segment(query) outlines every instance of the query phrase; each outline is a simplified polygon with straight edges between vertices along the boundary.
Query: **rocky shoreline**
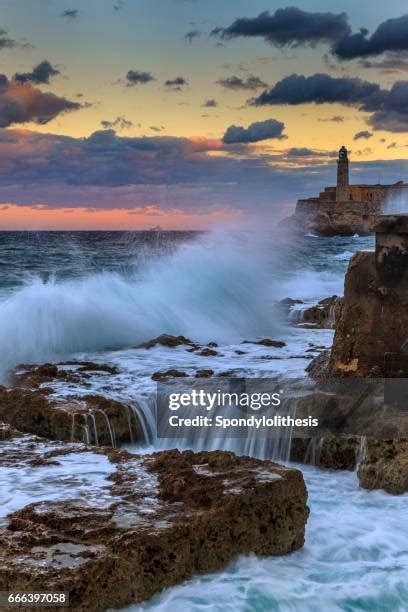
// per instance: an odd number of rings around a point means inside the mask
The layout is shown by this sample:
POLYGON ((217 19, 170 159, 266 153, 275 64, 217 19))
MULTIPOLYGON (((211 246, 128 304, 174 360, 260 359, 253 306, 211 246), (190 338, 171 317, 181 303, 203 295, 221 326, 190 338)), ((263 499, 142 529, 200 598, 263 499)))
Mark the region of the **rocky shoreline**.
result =
POLYGON ((31 503, 6 516, 6 523, 0 530, 0 590, 70 592, 70 607, 80 610, 102 610, 144 600, 163 589, 181 582, 194 574, 219 570, 239 554, 276 555, 287 554, 302 547, 308 513, 306 488, 300 471, 283 467, 268 461, 261 461, 220 451, 197 453, 172 450, 146 455, 137 455, 113 448, 51 442, 2 426, 4 440, 0 447, 0 467, 27 466, 37 471, 39 480, 44 469, 52 470, 62 459, 87 453, 101 455, 111 464, 110 485, 96 498, 86 491, 78 498, 70 498, 69 486, 62 490, 62 500, 31 503))
MULTIPOLYGON (((45 590, 70 592, 71 606, 79 610, 100 610, 146 600, 159 591, 201 573, 220 570, 240 554, 285 555, 302 547, 308 515, 307 492, 301 471, 225 451, 200 452, 168 450, 142 456, 119 448, 127 443, 146 443, 146 430, 138 406, 111 394, 95 393, 90 380, 122 376, 116 365, 76 360, 57 364, 21 365, 9 374, 7 386, 0 386, 0 470, 29 471, 40 490, 54 477, 55 493, 29 503, 14 499, 10 512, 0 517, 0 590, 45 590), (77 489, 56 476, 68 461, 72 478, 81 467, 81 460, 100 468, 101 482, 77 489)), ((317 416, 320 422, 319 434, 292 435, 289 460, 331 470, 355 470, 361 486, 368 490, 381 489, 396 496, 408 492, 408 412, 402 413, 395 395, 384 380, 408 377, 408 362, 401 340, 406 328, 406 267, 408 226, 405 220, 380 221, 376 253, 357 253, 351 260, 346 277, 344 298, 333 295, 312 306, 288 297, 277 305, 292 327, 336 331, 331 350, 312 342, 300 358, 311 360, 306 370, 313 384, 292 399, 296 417, 317 416), (344 383, 360 382, 356 393, 344 383), (393 272, 400 270, 403 280, 393 272)), ((163 334, 137 348, 147 351, 160 347, 207 358, 212 365, 227 352, 212 341, 203 346, 183 336, 163 334)), ((195 365, 193 370, 184 360, 185 368, 169 367, 148 373, 149 382, 186 378, 234 377, 237 371, 195 365)), ((245 356, 248 350, 263 350, 254 359, 279 359, 286 346, 285 340, 255 337, 232 349, 237 357, 245 356)))

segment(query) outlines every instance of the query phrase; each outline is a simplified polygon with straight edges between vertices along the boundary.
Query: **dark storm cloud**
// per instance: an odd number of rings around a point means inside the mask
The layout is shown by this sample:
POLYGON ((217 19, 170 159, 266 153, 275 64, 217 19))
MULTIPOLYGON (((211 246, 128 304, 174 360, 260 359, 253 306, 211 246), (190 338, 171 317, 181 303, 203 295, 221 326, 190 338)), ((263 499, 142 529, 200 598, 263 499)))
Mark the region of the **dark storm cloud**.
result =
POLYGON ((327 103, 342 103, 351 105, 360 103, 380 93, 380 85, 356 78, 341 77, 335 78, 328 75, 319 73, 308 77, 301 75, 294 74, 285 78, 278 82, 269 90, 264 92, 252 102, 257 106, 273 104, 295 105, 314 102, 318 104, 327 103))
POLYGON ((17 81, 9 81, 5 75, 0 75, 0 129, 18 123, 24 123, 32 121, 39 124, 45 124, 47 123, 62 113, 80 109, 81 105, 77 103, 49 92, 45 93, 28 83, 21 83, 17 81))
POLYGON ((188 32, 187 32, 184 37, 187 43, 192 44, 193 40, 201 36, 201 31, 199 30, 193 30, 188 32))
POLYGON ((14 40, 10 38, 9 38, 7 30, 0 28, 0 50, 4 49, 11 48, 18 46, 18 43, 14 40))
POLYGON ((133 127, 133 123, 125 117, 123 116, 119 116, 115 119, 111 121, 105 120, 101 121, 101 126, 105 129, 113 129, 122 130, 129 129, 133 127))
POLYGON ((126 83, 129 87, 140 84, 145 84, 150 82, 156 80, 150 72, 143 71, 137 70, 129 70, 126 75, 126 83))
POLYGON ((370 139, 373 135, 373 133, 366 130, 362 131, 360 131, 355 134, 353 138, 354 142, 355 141, 363 139, 370 139))
POLYGON ((408 132, 408 81, 397 81, 392 86, 390 90, 381 90, 380 95, 376 96, 365 104, 365 109, 374 112, 367 121, 375 130, 386 130, 392 132, 408 132))
POLYGON ((60 74, 60 71, 54 67, 52 65, 49 61, 45 60, 35 66, 31 72, 21 73, 16 73, 13 78, 14 80, 19 82, 24 83, 30 82, 36 84, 49 84, 51 76, 52 77, 60 74))
POLYGON ((408 50, 408 15, 404 15, 398 18, 390 19, 380 24, 371 36, 366 28, 362 28, 359 33, 349 34, 338 41, 333 47, 332 51, 339 59, 348 60, 360 57, 374 56, 379 55, 387 51, 399 52, 408 50))
POLYGON ((200 106, 207 108, 214 108, 218 106, 218 102, 214 99, 208 99, 200 106))
POLYGON ((253 75, 251 75, 245 79, 235 76, 228 77, 217 80, 216 83, 228 89, 235 90, 255 90, 266 86, 268 85, 258 77, 253 75))
POLYGON ((286 46, 295 47, 303 45, 315 45, 322 42, 333 43, 350 34, 351 30, 345 13, 336 14, 330 13, 319 13, 307 12, 295 7, 278 9, 272 14, 267 11, 260 14, 254 18, 238 18, 229 26, 225 28, 218 27, 212 31, 212 35, 227 39, 242 37, 262 37, 270 44, 280 47, 286 46))
POLYGON ((166 80, 164 84, 165 87, 174 91, 181 91, 183 87, 188 85, 188 81, 183 77, 179 76, 177 78, 171 79, 166 80))
POLYGON ((392 85, 391 89, 382 89, 380 85, 357 78, 341 77, 335 78, 325 74, 317 74, 307 77, 295 74, 282 79, 269 90, 265 91, 255 99, 250 100, 251 104, 258 106, 267 105, 296 105, 310 103, 322 104, 327 103, 337 103, 357 107, 360 111, 372 113, 367 122, 375 129, 396 132, 403 132, 408 131, 408 81, 398 81, 392 85))
POLYGON ((268 120, 251 123, 248 128, 232 125, 226 131, 223 137, 224 144, 252 143, 274 138, 277 139, 287 138, 282 134, 285 127, 284 123, 278 121, 274 119, 270 119, 268 120))
POLYGON ((61 14, 62 17, 73 20, 77 18, 79 14, 79 9, 65 9, 61 14))

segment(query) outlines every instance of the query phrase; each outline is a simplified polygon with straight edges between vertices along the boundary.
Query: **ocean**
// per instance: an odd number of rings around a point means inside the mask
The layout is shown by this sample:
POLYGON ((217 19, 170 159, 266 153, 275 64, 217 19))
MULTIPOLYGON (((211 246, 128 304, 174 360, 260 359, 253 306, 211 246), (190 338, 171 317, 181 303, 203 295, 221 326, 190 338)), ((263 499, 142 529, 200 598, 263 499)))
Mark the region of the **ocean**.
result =
MULTIPOLYGON (((0 232, 0 378, 6 380, 8 371, 20 364, 79 359, 117 366, 117 373, 101 376, 92 374, 83 387, 60 382, 55 385, 56 396, 96 393, 136 405, 144 424, 145 441, 131 447, 141 452, 164 447, 155 437, 151 408, 155 390, 152 372, 176 367, 192 376, 200 369, 211 368, 214 372, 243 377, 280 377, 286 379, 304 377, 310 358, 332 344, 333 330, 290 327, 275 303, 287 297, 303 301, 296 308, 301 309, 331 295, 341 295, 348 262, 354 251, 374 249, 374 237, 321 238, 309 235, 300 238, 267 231, 234 229, 208 232, 0 232), (159 346, 148 350, 139 345, 163 333, 186 336, 199 344, 217 343, 216 355, 208 357, 187 351, 185 345, 172 349, 159 346), (242 341, 269 338, 285 341, 284 348, 267 347, 242 341)), ((408 600, 408 527, 406 519, 408 496, 393 497, 380 491, 369 492, 359 489, 356 473, 321 470, 308 466, 297 466, 303 471, 309 492, 310 515, 304 549, 283 558, 240 558, 221 573, 195 578, 129 610, 238 611, 335 611, 339 610, 404 611, 408 600)), ((11 475, 20 496, 28 489, 30 502, 50 495, 50 482, 30 486, 30 474, 11 475)), ((104 466, 69 465, 73 481, 77 469, 80 487, 82 475, 97 482, 104 478, 104 466)), ((228 448, 260 455, 259 450, 239 447, 232 440, 228 448)), ((0 472, 0 484, 11 487, 10 473, 0 472)), ((0 510, 14 508, 13 495, 0 504, 0 510)), ((55 477, 51 486, 53 499, 59 497, 55 477)))

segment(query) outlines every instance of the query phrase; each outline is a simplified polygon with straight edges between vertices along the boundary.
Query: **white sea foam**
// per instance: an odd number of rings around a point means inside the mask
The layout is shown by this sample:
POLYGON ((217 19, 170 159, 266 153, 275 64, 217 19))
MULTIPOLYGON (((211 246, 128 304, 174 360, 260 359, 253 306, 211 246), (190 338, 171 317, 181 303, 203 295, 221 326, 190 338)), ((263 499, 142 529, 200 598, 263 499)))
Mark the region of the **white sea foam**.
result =
POLYGON ((180 586, 167 590, 147 603, 129 607, 132 612, 181 610, 188 612, 245 612, 252 611, 301 612, 359 610, 405 612, 408 599, 408 588, 406 578, 408 563, 408 525, 405 519, 408 496, 392 496, 380 491, 369 492, 359 489, 355 473, 326 471, 302 465, 308 489, 311 513, 308 521, 305 548, 284 557, 257 558, 253 556, 241 558, 223 572, 193 579, 180 586))
MULTIPOLYGON (((4 492, 0 499, 0 524, 5 521, 7 515, 33 502, 47 501, 62 501, 66 499, 83 498, 85 494, 88 500, 93 500, 101 506, 104 502, 104 498, 111 503, 113 499, 107 488, 112 484, 107 478, 116 469, 105 456, 86 451, 81 453, 63 454, 57 457, 57 465, 33 466, 21 464, 0 467, 0 489, 4 492)), ((38 444, 36 448, 40 452, 42 448, 45 451, 52 449, 52 443, 42 445, 38 444)), ((1 449, 6 452, 7 448, 1 449)), ((18 439, 15 446, 19 444, 18 439)))
POLYGON ((173 254, 147 264, 132 277, 106 272, 85 278, 57 283, 34 280, 0 302, 0 369, 8 368, 20 362, 44 361, 80 351, 98 351, 110 348, 128 347, 142 342, 162 333, 183 334, 199 341, 218 340, 232 342, 246 336, 271 335, 279 326, 272 310, 274 283, 271 277, 272 255, 266 253, 259 241, 243 236, 213 235, 182 246, 173 254))
POLYGON ((347 261, 352 257, 354 253, 350 251, 345 251, 342 253, 340 253, 334 256, 334 260, 335 259, 339 261, 347 261))

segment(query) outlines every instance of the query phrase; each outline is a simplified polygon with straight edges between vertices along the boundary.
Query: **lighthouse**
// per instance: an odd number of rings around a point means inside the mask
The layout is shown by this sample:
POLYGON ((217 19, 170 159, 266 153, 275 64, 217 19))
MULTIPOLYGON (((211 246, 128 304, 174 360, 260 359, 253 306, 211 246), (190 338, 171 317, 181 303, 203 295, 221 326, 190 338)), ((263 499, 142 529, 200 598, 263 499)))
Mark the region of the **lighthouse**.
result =
POLYGON ((349 165, 348 152, 344 145, 342 146, 339 151, 338 165, 337 170, 337 176, 336 199, 338 201, 344 201, 349 199, 349 165))

